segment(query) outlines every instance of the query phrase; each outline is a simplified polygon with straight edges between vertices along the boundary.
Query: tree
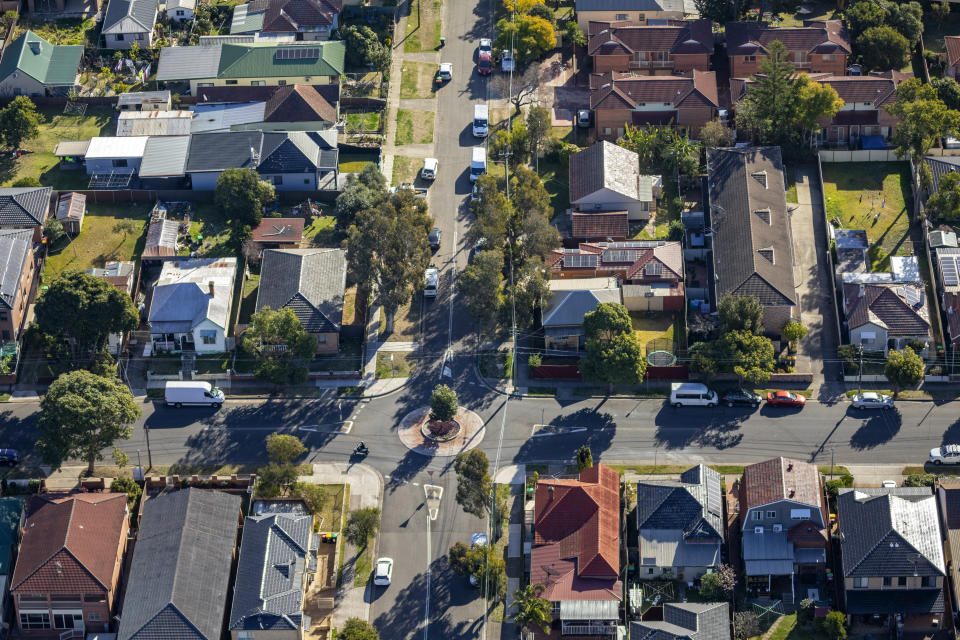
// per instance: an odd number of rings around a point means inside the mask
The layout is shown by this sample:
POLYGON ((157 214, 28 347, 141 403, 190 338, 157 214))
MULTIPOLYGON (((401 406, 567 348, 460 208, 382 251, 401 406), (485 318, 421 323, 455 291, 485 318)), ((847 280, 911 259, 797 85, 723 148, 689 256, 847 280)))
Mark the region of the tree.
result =
POLYGON ((960 112, 947 108, 946 104, 938 97, 937 89, 929 85, 925 85, 918 78, 911 78, 898 85, 896 92, 896 101, 886 107, 889 113, 900 119, 900 123, 892 138, 895 145, 897 155, 902 158, 910 158, 916 166, 920 164, 923 157, 939 138, 949 135, 955 135, 960 124, 960 112))
POLYGON ((223 171, 218 179, 214 194, 215 203, 232 222, 238 247, 242 244, 243 227, 256 227, 262 220, 262 207, 275 199, 274 185, 262 180, 255 170, 248 168, 231 168, 223 171))
POLYGON ((255 373, 257 377, 274 384, 298 384, 306 381, 309 375, 308 361, 316 354, 318 347, 317 339, 308 333, 292 309, 288 307, 275 311, 266 306, 252 315, 250 327, 243 334, 242 349, 256 357, 255 373))
POLYGON ((911 47, 916 46, 923 31, 923 14, 921 4, 915 1, 905 2, 898 2, 886 0, 882 3, 887 12, 886 23, 895 29, 908 40, 911 47))
POLYGON ((266 436, 266 449, 269 460, 276 463, 283 464, 290 464, 305 453, 307 449, 297 437, 291 435, 275 433, 266 436))
POLYGON ((84 357, 102 350, 109 334, 135 330, 139 323, 139 314, 130 296, 114 287, 105 280, 77 270, 66 270, 51 282, 36 303, 35 316, 40 330, 48 334, 62 336, 69 339, 75 351, 84 357))
POLYGON ((346 228, 353 224, 357 213, 363 210, 374 207, 387 197, 387 187, 385 178, 377 166, 369 162, 359 174, 350 174, 343 190, 334 202, 339 225, 346 228))
POLYGON ((534 106, 529 109, 526 118, 527 145, 531 156, 535 159, 538 157, 546 142, 551 139, 551 120, 550 111, 544 107, 534 106))
POLYGON ((343 629, 338 632, 337 640, 380 640, 379 634, 375 626, 360 618, 349 618, 345 623, 343 629))
POLYGON ((809 598, 804 598, 799 604, 797 612, 797 619, 799 624, 809 624, 814 621, 815 611, 815 602, 809 598))
POLYGON ((736 577, 733 568, 725 564, 719 564, 716 571, 705 574, 700 581, 699 594, 706 602, 716 602, 726 600, 728 601, 734 590, 736 582, 736 577))
POLYGON ((934 217, 953 218, 960 217, 960 173, 952 171, 941 176, 938 182, 938 187, 936 192, 927 199, 926 208, 928 214, 934 217))
POLYGON ((694 0, 695 6, 701 18, 708 19, 719 24, 725 24, 728 22, 736 20, 739 16, 735 10, 735 3, 725 0, 694 0))
POLYGON ((732 130, 725 126, 718 118, 707 123, 701 128, 699 139, 705 148, 716 148, 733 146, 735 138, 732 130))
POLYGON ((913 387, 917 385, 923 380, 924 372, 924 363, 922 358, 909 346, 900 351, 893 350, 889 351, 884 369, 884 374, 893 387, 895 397, 904 387, 913 387))
POLYGON ((129 456, 126 452, 122 450, 117 447, 113 447, 112 457, 116 466, 123 470, 128 465, 130 460, 129 456))
POLYGON ((514 46, 514 55, 518 64, 523 64, 538 59, 546 52, 556 47, 556 39, 553 24, 541 17, 530 15, 516 15, 513 19, 503 18, 496 25, 498 35, 493 46, 499 50, 509 50, 511 41, 514 46))
POLYGON ((443 422, 451 420, 456 416, 459 408, 458 400, 456 392, 447 385, 439 384, 433 390, 431 394, 431 419, 443 422))
POLYGON ((462 271, 457 280, 457 289, 468 312, 482 324, 487 324, 495 318, 502 304, 504 280, 503 276, 504 258, 502 251, 498 250, 490 250, 477 252, 468 266, 462 271))
MULTIPOLYGON (((526 260, 521 267, 514 272, 514 284, 512 288, 508 287, 507 297, 513 296, 515 302, 516 312, 516 321, 518 328, 528 328, 534 324, 536 309, 542 309, 545 302, 549 299, 551 292, 548 279, 545 275, 545 270, 542 260, 536 257, 531 257, 526 260)), ((507 305, 503 305, 504 312, 507 305)))
POLYGON ((741 330, 759 334, 763 332, 763 308, 758 299, 751 296, 735 296, 726 294, 721 297, 718 307, 721 325, 724 332, 741 330))
POLYGON ((951 10, 950 3, 946 1, 940 2, 932 2, 929 7, 930 15, 935 23, 943 23, 948 20, 951 10))
POLYGON ((469 547, 461 541, 456 541, 448 551, 448 563, 452 571, 458 576, 465 577, 472 573, 472 567, 468 558, 469 547))
POLYGON ((742 381, 747 382, 754 386, 760 386, 767 383, 775 366, 775 355, 772 343, 768 338, 746 331, 739 331, 725 331, 715 343, 715 358, 721 365, 721 370, 731 371, 740 377, 742 381))
POLYGON ((552 619, 552 606, 550 602, 541 597, 546 588, 541 584, 529 584, 514 592, 514 604, 516 611, 510 616, 514 623, 521 629, 530 634, 535 626, 544 632, 548 634, 552 619))
POLYGON ((466 575, 472 576, 472 583, 482 591, 488 590, 488 595, 494 599, 503 598, 506 594, 506 577, 505 562, 502 556, 502 551, 490 544, 477 544, 467 550, 461 564, 467 569, 466 575))
POLYGON ((527 14, 538 4, 542 4, 541 0, 502 0, 502 2, 504 9, 508 14, 511 13, 518 15, 523 15, 527 14))
POLYGON ((113 480, 110 486, 110 491, 114 493, 126 493, 128 496, 128 504, 133 505, 142 492, 141 488, 133 478, 129 477, 120 477, 113 480))
POLYGON ((743 611, 734 613, 734 636, 736 640, 745 640, 760 635, 760 625, 756 614, 750 611, 743 611))
POLYGON ((23 142, 37 137, 39 133, 40 117, 34 104, 27 96, 16 96, 7 106, 0 110, 0 136, 6 146, 14 150, 19 150, 23 142))
POLYGON ((945 103, 948 109, 955 110, 960 109, 960 84, 953 78, 945 77, 931 79, 930 85, 936 89, 938 98, 945 103))
POLYGON ((662 145, 660 131, 652 126, 633 127, 628 122, 625 126, 625 133, 617 141, 617 145, 628 149, 638 154, 638 159, 640 172, 644 174, 650 173, 657 161, 659 149, 662 145))
POLYGON ((792 320, 785 324, 781 331, 781 336, 791 343, 795 343, 805 337, 808 331, 806 327, 802 323, 792 320))
POLYGON ((910 52, 910 41, 889 25, 882 26, 872 27, 863 32, 856 40, 857 49, 862 52, 863 61, 871 69, 878 70, 899 69, 909 60, 910 52))
POLYGON ((538 2, 533 4, 527 13, 527 15, 541 18, 555 26, 555 16, 554 11, 542 3, 538 2))
POLYGON ((587 37, 583 30, 579 26, 575 20, 569 20, 564 23, 563 28, 563 36, 564 42, 569 43, 573 47, 584 47, 587 43, 587 37))
POLYGON ((823 632, 828 640, 845 640, 847 637, 846 622, 846 617, 844 613, 840 611, 831 611, 825 617, 822 624, 823 632))
POLYGON ((103 458, 102 452, 119 439, 129 439, 132 434, 131 424, 142 415, 127 386, 120 379, 102 377, 84 370, 77 370, 62 375, 52 383, 40 404, 40 414, 38 422, 39 437, 36 446, 44 462, 57 470, 68 458, 82 458, 88 463, 87 475, 93 475, 95 462, 103 458))
POLYGON ((796 81, 797 103, 796 125, 800 127, 800 142, 805 144, 810 142, 812 135, 820 129, 819 120, 826 116, 832 117, 842 109, 844 103, 832 86, 815 82, 810 79, 803 73, 796 81))
POLYGON ((348 25, 340 28, 341 39, 345 41, 347 61, 352 67, 361 68, 371 64, 377 71, 384 72, 389 69, 390 61, 390 47, 379 39, 378 35, 367 25, 348 25))
POLYGON ((116 234, 122 234, 124 243, 130 234, 140 231, 140 227, 138 223, 132 219, 128 218, 122 218, 115 223, 112 230, 116 234))
POLYGON ((493 490, 492 483, 489 473, 489 463, 485 454, 480 449, 474 449, 470 451, 458 454, 455 459, 454 466, 458 481, 456 500, 466 513, 482 518, 486 516, 490 507, 490 497, 493 490))
POLYGON ((582 445, 577 449, 576 456, 576 460, 578 472, 581 472, 594 466, 591 449, 588 445, 582 445))
POLYGON ((633 332, 632 322, 629 313, 624 305, 617 303, 599 303, 595 310, 584 315, 583 326, 587 343, 591 341, 603 344, 609 344, 616 336, 633 332))
POLYGON ((311 483, 297 482, 293 488, 293 493, 303 501, 309 511, 313 514, 319 513, 322 509, 326 496, 326 492, 324 486, 311 483))
POLYGON ((851 36, 855 40, 864 32, 868 29, 884 25, 886 22, 886 11, 879 3, 868 0, 862 0, 855 3, 846 10, 845 15, 851 36))
POLYGON ((647 364, 643 351, 635 334, 632 332, 618 335, 607 344, 588 341, 586 345, 587 356, 582 366, 582 373, 587 379, 608 383, 611 395, 615 384, 637 384, 643 380, 647 364))
POLYGON ((682 220, 672 220, 668 227, 668 239, 672 241, 682 241, 686 232, 686 228, 682 220))
POLYGON ((53 217, 49 217, 45 222, 43 226, 43 235, 47 238, 48 246, 55 246, 59 240, 64 237, 65 233, 62 223, 57 219, 53 217))
POLYGON ((0 23, 2 23, 4 30, 4 34, 8 34, 14 25, 17 21, 18 17, 18 12, 14 10, 7 10, 0 18, 0 23))
MULTIPOLYGON (((493 77, 492 86, 496 92, 508 100, 514 107, 514 115, 521 114, 522 108, 536 100, 540 82, 539 65, 531 64, 521 73, 514 72, 512 84, 510 80, 510 74, 499 74, 493 77)), ((498 48, 502 49, 501 45, 495 44, 498 48)), ((509 44, 509 37, 505 40, 509 44)))
POLYGON ((257 491, 258 495, 268 498, 274 498, 283 494, 297 482, 297 471, 296 467, 290 464, 284 464, 272 463, 258 469, 257 474, 257 491))
POLYGON ((496 178, 490 174, 485 174, 480 176, 476 182, 479 197, 471 203, 471 208, 475 216, 475 221, 467 233, 467 240, 471 245, 482 240, 484 250, 505 249, 508 241, 508 226, 513 217, 512 205, 506 197, 505 192, 499 188, 496 178))
POLYGON ((379 528, 380 520, 380 509, 372 507, 367 507, 352 511, 349 516, 344 531, 344 535, 346 539, 357 547, 364 549, 366 548, 370 538, 374 536, 379 528))

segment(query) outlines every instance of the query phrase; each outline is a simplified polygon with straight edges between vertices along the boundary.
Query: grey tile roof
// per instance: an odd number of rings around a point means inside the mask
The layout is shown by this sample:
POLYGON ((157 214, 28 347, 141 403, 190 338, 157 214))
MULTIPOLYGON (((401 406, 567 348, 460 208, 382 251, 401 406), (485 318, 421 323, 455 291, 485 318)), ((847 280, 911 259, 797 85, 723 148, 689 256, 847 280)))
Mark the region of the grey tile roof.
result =
POLYGON ((342 323, 343 301, 346 277, 346 255, 342 249, 328 248, 307 249, 268 249, 263 252, 260 287, 257 294, 256 311, 268 306, 272 309, 291 308, 309 333, 339 332, 342 323))
POLYGON ((146 144, 139 172, 139 177, 167 177, 184 176, 190 142, 190 136, 166 136, 164 137, 150 137, 146 144))
POLYGON ((685 14, 696 14, 696 9, 692 1, 685 0, 576 0, 576 11, 613 11, 622 10, 652 12, 675 11, 685 14))
POLYGON ((189 488, 151 498, 145 503, 117 636, 118 640, 220 640, 241 505, 240 497, 221 492, 189 488))
POLYGON ((638 529, 668 529, 681 531, 684 539, 723 539, 722 502, 719 473, 703 465, 697 465, 681 476, 681 482, 664 481, 638 482, 637 488, 638 529))
POLYGON ((236 577, 233 602, 229 623, 229 630, 275 630, 300 628, 304 624, 303 603, 304 574, 310 547, 312 517, 308 515, 277 514, 246 518, 236 577))
POLYGON ((638 157, 636 153, 607 141, 599 141, 590 147, 571 156, 569 165, 570 187, 570 201, 575 202, 600 190, 606 188, 618 194, 640 201, 649 201, 653 198, 649 178, 642 189, 645 193, 641 195, 641 175, 639 169, 638 157))
POLYGON ((557 291, 552 295, 547 308, 543 313, 543 325, 546 330, 555 327, 581 326, 585 314, 596 310, 598 303, 607 302, 621 303, 620 288, 615 289, 579 290, 557 291))
POLYGON ((842 489, 838 497, 838 514, 844 577, 899 576, 907 575, 934 576, 945 576, 945 566, 937 505, 931 488, 900 488, 883 489, 842 489))
POLYGON ((218 44, 210 46, 198 46, 168 47, 162 48, 158 63, 156 81, 216 78, 218 74, 221 55, 222 45, 218 44))
POLYGON ((666 603, 663 608, 664 621, 653 621, 631 622, 630 640, 731 640, 728 603, 685 603, 666 603))
POLYGON ((290 173, 310 173, 316 171, 319 162, 321 151, 317 143, 304 132, 290 132, 288 133, 265 133, 263 155, 258 168, 259 172, 267 174, 290 173))
POLYGON ((31 259, 31 249, 33 232, 29 229, 0 229, 0 308, 13 309, 16 299, 26 261, 31 259))
POLYGON ((939 187, 939 182, 940 178, 948 173, 955 172, 960 172, 960 157, 956 156, 934 156, 925 156, 924 160, 930 169, 932 176, 932 181, 927 193, 935 193, 939 187))
POLYGON ((786 213, 783 165, 779 147, 707 149, 709 198, 713 230, 713 257, 717 295, 756 296, 764 306, 793 306, 798 304, 793 275, 793 248, 790 221, 786 213))
POLYGON ((0 227, 8 227, 39 226, 43 224, 49 211, 52 187, 11 187, 9 188, 0 188, 0 227))
POLYGON ((101 31, 104 34, 151 33, 155 25, 158 8, 158 0, 109 0, 101 31))

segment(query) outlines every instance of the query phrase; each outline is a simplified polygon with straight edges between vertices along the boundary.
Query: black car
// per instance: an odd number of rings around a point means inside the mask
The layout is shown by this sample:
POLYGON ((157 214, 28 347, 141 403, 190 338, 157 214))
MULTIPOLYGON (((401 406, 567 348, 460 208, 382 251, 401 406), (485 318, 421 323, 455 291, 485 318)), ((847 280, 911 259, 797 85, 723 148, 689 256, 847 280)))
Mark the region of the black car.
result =
POLYGON ((724 394, 721 399, 729 408, 735 405, 748 405, 756 408, 762 403, 762 396, 744 389, 739 389, 734 391, 724 394))
POLYGON ((9 466, 14 466, 18 464, 20 460, 18 452, 13 449, 0 449, 0 465, 9 466))
POLYGON ((440 248, 442 232, 440 228, 434 228, 429 235, 429 242, 431 250, 435 251, 440 248))

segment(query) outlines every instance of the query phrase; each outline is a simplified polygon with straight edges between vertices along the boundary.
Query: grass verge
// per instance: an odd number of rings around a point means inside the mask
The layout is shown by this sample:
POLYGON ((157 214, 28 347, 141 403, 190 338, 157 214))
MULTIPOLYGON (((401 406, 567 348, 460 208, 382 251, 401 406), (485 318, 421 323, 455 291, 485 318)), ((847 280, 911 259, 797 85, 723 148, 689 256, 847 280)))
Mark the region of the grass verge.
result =
POLYGON ((404 48, 404 53, 415 53, 438 50, 440 44, 442 7, 441 0, 413 0, 407 20, 404 48))
POLYGON ((428 144, 433 142, 435 113, 431 111, 424 111, 399 109, 397 113, 395 140, 395 145, 420 144, 428 144))
POLYGON ((418 158, 414 158, 403 156, 394 156, 394 161, 392 175, 392 185, 396 186, 405 183, 413 183, 422 164, 422 160, 418 158))
POLYGON ((405 61, 402 65, 400 95, 400 99, 427 99, 433 97, 433 78, 438 66, 437 64, 420 62, 405 61))
POLYGON ((558 390, 558 387, 540 386, 527 387, 527 395, 533 397, 552 397, 556 395, 558 390))
POLYGON ((341 386, 337 387, 337 396, 363 396, 364 394, 365 387, 358 385, 352 386, 341 386))
POLYGON ((377 354, 376 371, 376 378, 380 379, 391 378, 408 378, 412 374, 416 367, 416 361, 413 356, 413 352, 380 352, 377 354))

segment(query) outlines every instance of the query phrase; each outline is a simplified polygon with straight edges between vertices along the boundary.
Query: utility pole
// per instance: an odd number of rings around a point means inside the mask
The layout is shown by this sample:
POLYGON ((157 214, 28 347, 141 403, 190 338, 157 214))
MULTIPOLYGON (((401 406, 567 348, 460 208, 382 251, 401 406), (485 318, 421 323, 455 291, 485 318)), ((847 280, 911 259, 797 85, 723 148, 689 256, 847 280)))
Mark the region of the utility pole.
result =
POLYGON ((858 346, 859 361, 858 372, 858 393, 862 393, 862 377, 863 359, 863 355, 862 340, 858 346))
POLYGON ((149 438, 149 426, 146 424, 144 424, 145 437, 146 441, 148 457, 148 468, 152 470, 152 457, 149 438))

